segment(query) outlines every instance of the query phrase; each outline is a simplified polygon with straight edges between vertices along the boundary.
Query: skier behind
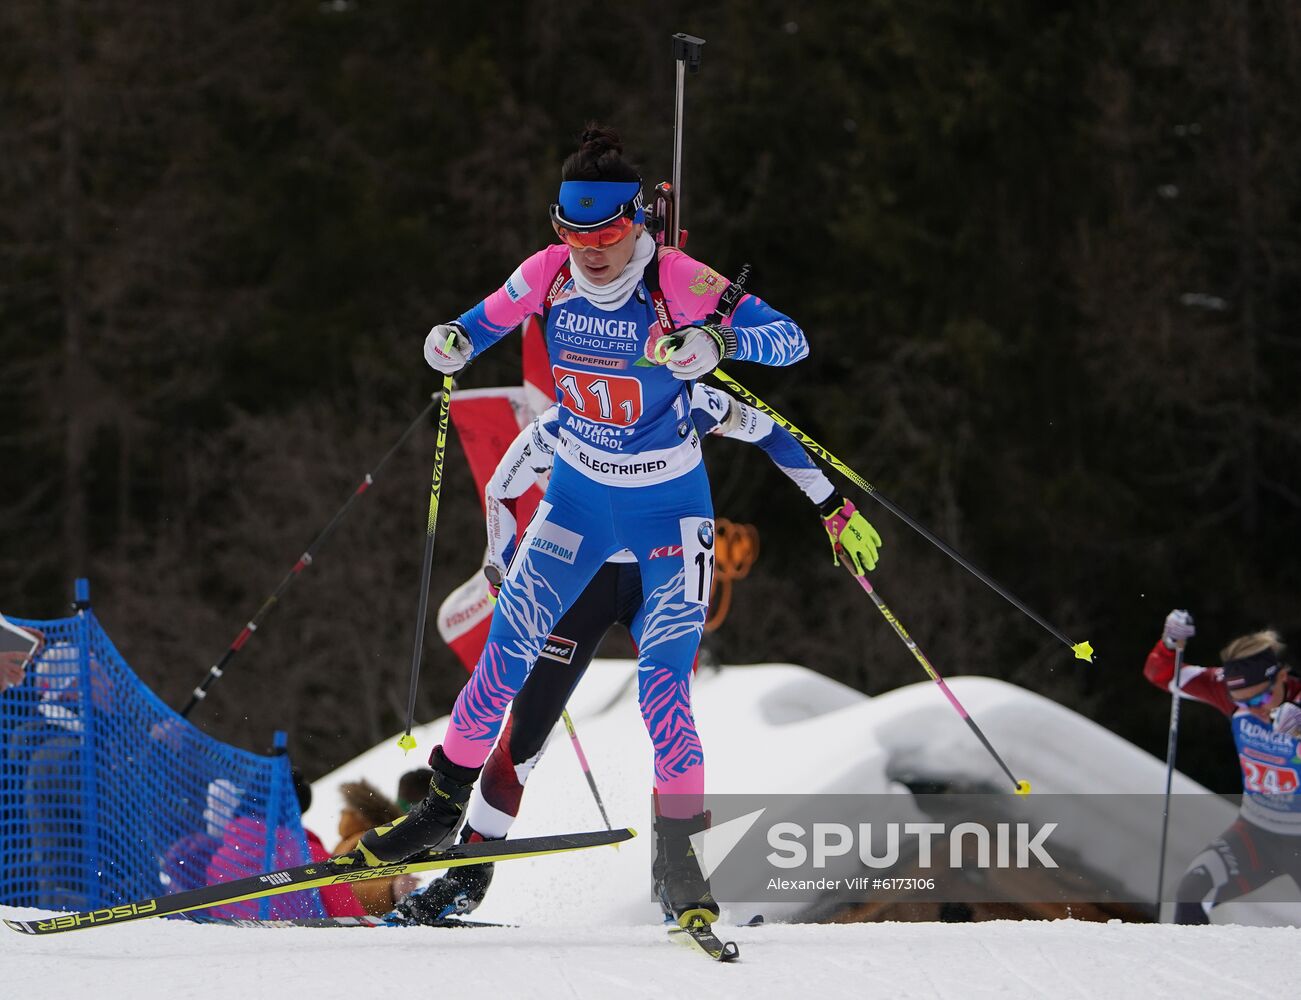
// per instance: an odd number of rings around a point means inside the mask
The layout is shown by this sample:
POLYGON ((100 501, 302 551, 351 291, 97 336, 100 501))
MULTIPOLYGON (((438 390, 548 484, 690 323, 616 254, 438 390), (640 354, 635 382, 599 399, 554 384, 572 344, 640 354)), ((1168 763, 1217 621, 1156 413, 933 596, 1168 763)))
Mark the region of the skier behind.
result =
MULTIPOLYGON (((1301 798, 1298 794, 1298 780, 1301 775, 1301 680, 1295 679, 1281 659, 1284 648, 1276 631, 1266 630, 1235 638, 1221 652, 1222 667, 1182 666, 1178 685, 1183 695, 1213 705, 1229 717, 1243 776, 1244 793, 1238 819, 1190 863, 1177 889, 1175 923, 1206 924, 1211 908, 1261 887, 1281 875, 1288 875, 1301 887, 1301 798)), ((1163 636, 1148 655, 1143 674, 1156 686, 1169 690, 1174 676, 1175 647, 1195 635, 1192 615, 1177 609, 1167 616, 1163 636)))
MULTIPOLYGON (((511 710, 466 811, 461 843, 505 839, 517 815, 526 780, 542 756, 548 739, 607 631, 618 622, 637 635, 643 598, 640 572, 633 554, 626 549, 610 557, 557 624, 511 706, 511 710)), ((837 560, 843 554, 857 575, 875 569, 880 537, 849 500, 842 498, 788 431, 774 423, 770 417, 715 389, 698 384, 693 388, 691 417, 698 433, 726 436, 758 445, 819 509, 837 560)), ((499 582, 515 548, 516 522, 506 502, 522 496, 537 478, 551 470, 557 445, 558 408, 553 406, 525 427, 507 449, 486 486, 488 550, 484 574, 499 582)), ((385 919, 392 924, 431 924, 474 910, 483 900, 493 876, 492 863, 452 868, 425 889, 404 898, 385 919)), ((680 820, 663 819, 659 832, 664 833, 680 820)), ((670 553, 651 552, 650 558, 671 557, 670 553)), ((656 892, 660 890, 660 873, 656 870, 656 892)))
POLYGON ((644 592, 638 632, 640 705, 654 748, 654 785, 666 823, 659 821, 669 869, 663 888, 665 906, 686 925, 715 920, 718 910, 690 853, 689 835, 705 829, 703 755, 691 711, 689 680, 711 591, 714 531, 711 496, 690 411, 690 381, 704 377, 725 358, 788 366, 808 355, 807 341, 796 323, 752 295, 744 295, 725 318, 716 313, 727 284, 716 272, 673 248, 659 248, 644 228, 641 177, 623 158, 619 137, 609 128, 588 126, 578 150, 564 162, 558 202, 551 207, 552 227, 561 241, 528 257, 496 292, 449 324, 434 327, 425 342, 425 360, 439 372, 452 375, 531 315, 541 314, 560 407, 558 457, 546 492, 503 581, 483 653, 454 706, 444 741, 431 754, 430 794, 407 816, 362 837, 359 861, 376 866, 446 845, 453 835, 506 712, 556 623, 610 556, 626 548, 638 559, 644 592))

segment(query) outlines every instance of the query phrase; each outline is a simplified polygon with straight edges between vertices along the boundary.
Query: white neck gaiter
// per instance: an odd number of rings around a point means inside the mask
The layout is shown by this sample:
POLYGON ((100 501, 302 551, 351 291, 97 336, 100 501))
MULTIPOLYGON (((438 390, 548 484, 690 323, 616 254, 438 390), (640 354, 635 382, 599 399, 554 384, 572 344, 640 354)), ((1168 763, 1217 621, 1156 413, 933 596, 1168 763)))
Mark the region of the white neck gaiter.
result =
POLYGON ((593 284, 585 278, 571 251, 571 271, 577 292, 603 311, 614 311, 628 301, 642 276, 645 267, 656 250, 655 240, 644 231, 637 240, 632 258, 619 275, 607 284, 599 286, 593 284))

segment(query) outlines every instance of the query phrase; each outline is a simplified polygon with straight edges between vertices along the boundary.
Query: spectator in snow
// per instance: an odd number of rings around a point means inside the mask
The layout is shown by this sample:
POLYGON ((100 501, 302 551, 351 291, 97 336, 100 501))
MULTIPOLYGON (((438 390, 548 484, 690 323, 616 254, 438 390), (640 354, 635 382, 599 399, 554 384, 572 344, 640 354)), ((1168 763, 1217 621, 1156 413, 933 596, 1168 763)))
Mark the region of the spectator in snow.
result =
MULTIPOLYGON (((1229 718, 1243 776, 1243 797, 1239 816, 1227 830, 1192 861, 1177 889, 1176 923, 1205 924, 1213 907, 1243 895, 1285 874, 1301 887, 1301 757, 1301 680, 1293 678, 1282 657, 1285 648, 1275 630, 1265 630, 1235 638, 1221 651, 1219 668, 1183 664, 1178 683, 1182 695, 1215 706, 1229 718)), ((1170 690, 1174 678, 1175 648, 1196 635, 1192 617, 1187 611, 1175 610, 1167 616, 1163 636, 1148 655, 1143 674, 1156 686, 1170 690)))
MULTIPOLYGON (((205 815, 210 831, 219 827, 220 844, 207 862, 203 880, 206 885, 254 876, 273 868, 287 868, 304 862, 301 845, 285 824, 275 828, 274 851, 268 864, 268 830, 263 805, 251 800, 245 789, 223 777, 209 785, 209 802, 205 815)), ((315 915, 306 897, 300 893, 287 893, 270 897, 267 912, 269 919, 289 919, 315 915)), ((222 919, 257 919, 261 914, 261 901, 255 898, 208 909, 207 914, 222 919)))
MULTIPOLYGON (((367 914, 350 885, 333 885, 320 889, 320 895, 327 915, 334 917, 359 917, 367 914)), ((298 768, 292 768, 292 776, 300 810, 304 814, 309 810, 312 800, 312 788, 298 768)), ((324 861, 331 857, 318 835, 304 826, 311 861, 316 862, 324 861)))
MULTIPOLYGON (((341 839, 332 853, 337 856, 351 852, 366 831, 391 822, 403 814, 398 807, 368 782, 362 780, 343 784, 340 788, 344 801, 338 828, 341 839)), ((382 917, 391 910, 399 900, 410 893, 419 883, 415 876, 405 875, 392 878, 375 879, 354 883, 352 889, 368 914, 382 917)))
POLYGON ((112 682, 94 654, 84 657, 81 648, 69 642, 53 642, 34 659, 32 684, 37 698, 32 719, 16 727, 6 741, 4 768, 7 778, 21 776, 25 802, 31 867, 36 879, 35 905, 52 910, 85 910, 84 863, 86 858, 83 774, 91 749, 86 742, 86 719, 92 711, 101 714, 112 712, 112 682))

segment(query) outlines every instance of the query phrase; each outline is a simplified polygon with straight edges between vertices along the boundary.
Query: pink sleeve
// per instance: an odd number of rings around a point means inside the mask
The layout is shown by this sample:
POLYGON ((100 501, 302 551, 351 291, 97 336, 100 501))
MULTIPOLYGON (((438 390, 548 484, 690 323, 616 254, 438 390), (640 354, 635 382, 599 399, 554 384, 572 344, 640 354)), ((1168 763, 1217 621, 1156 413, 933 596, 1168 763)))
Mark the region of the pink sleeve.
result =
POLYGON ((666 247, 659 250, 660 285, 676 325, 692 324, 704 319, 714 311, 722 294, 731 283, 707 265, 695 260, 680 250, 666 247))
POLYGON ((538 251, 523 262, 498 290, 489 295, 482 303, 486 320, 499 329, 509 330, 520 324, 528 315, 541 313, 551 284, 568 258, 568 248, 561 244, 555 244, 538 251))

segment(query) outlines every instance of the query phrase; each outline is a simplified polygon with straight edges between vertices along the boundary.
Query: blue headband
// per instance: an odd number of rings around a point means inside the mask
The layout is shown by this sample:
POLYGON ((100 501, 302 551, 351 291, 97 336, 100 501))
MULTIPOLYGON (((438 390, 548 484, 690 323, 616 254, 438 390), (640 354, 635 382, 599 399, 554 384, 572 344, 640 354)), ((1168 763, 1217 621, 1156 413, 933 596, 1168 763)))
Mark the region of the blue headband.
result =
POLYGON ((600 181, 563 181, 560 187, 558 202, 561 218, 582 225, 589 225, 617 218, 625 212, 630 203, 635 207, 634 223, 644 223, 644 210, 641 205, 641 183, 637 181, 622 182, 600 181))

